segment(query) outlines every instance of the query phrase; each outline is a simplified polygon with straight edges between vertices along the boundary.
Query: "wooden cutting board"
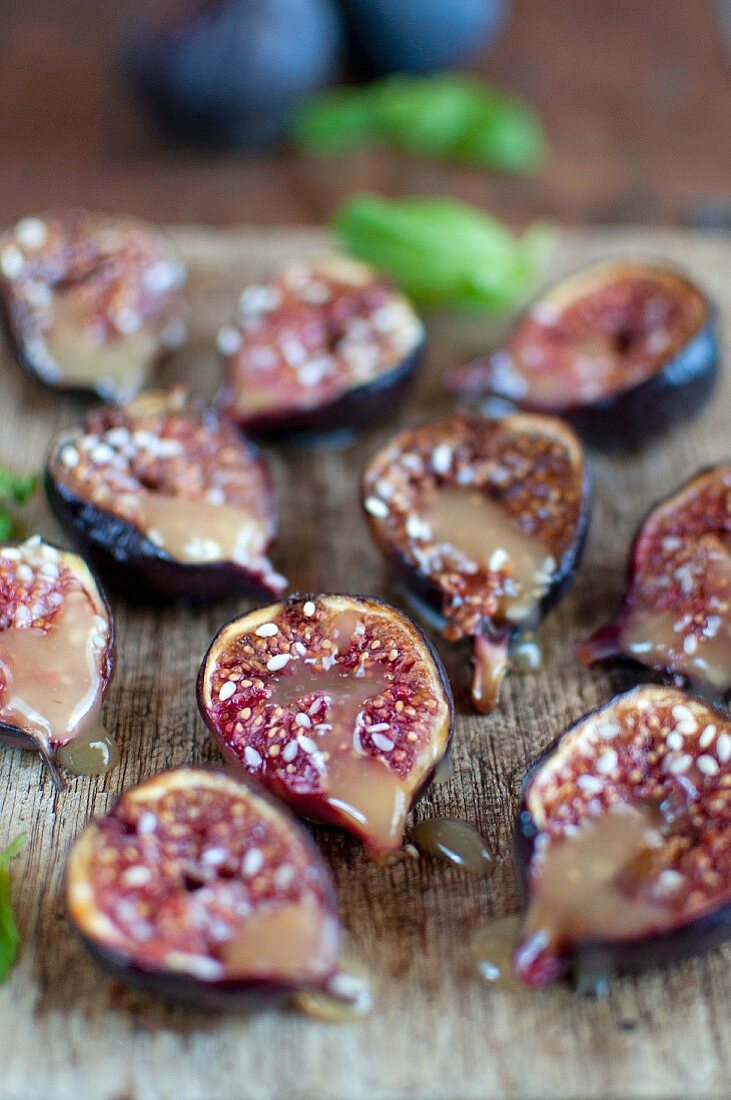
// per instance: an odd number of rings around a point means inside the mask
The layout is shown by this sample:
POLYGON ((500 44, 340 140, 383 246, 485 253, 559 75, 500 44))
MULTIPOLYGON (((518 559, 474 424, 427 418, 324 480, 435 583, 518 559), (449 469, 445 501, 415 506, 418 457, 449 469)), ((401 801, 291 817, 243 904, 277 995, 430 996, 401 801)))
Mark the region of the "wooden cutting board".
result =
MULTIPOLYGON (((353 946, 377 975, 377 1005, 371 1017, 356 1025, 332 1026, 280 1011, 254 1017, 222 1016, 167 1006, 109 980, 86 955, 66 925, 62 884, 67 847, 91 815, 105 812, 123 788, 167 766, 219 760, 196 709, 194 686, 199 663, 216 628, 248 605, 232 600, 204 610, 133 610, 115 600, 120 659, 106 708, 107 723, 123 746, 121 766, 102 779, 77 779, 60 795, 34 755, 1 751, 0 844, 26 830, 30 842, 13 863, 13 895, 24 943, 19 961, 0 993, 0 1096, 108 1099, 266 1097, 321 1100, 468 1097, 716 1097, 728 1092, 731 1028, 731 946, 675 967, 615 983, 606 1001, 579 1000, 566 988, 512 994, 485 986, 472 972, 467 946, 474 929, 492 916, 511 912, 517 906, 511 852, 513 817, 520 782, 528 766, 566 724, 611 695, 623 683, 602 671, 586 671, 572 657, 572 645, 610 612, 620 591, 630 534, 647 507, 701 465, 729 455, 729 372, 713 404, 702 417, 646 451, 621 458, 592 457, 596 498, 590 546, 575 586, 541 629, 546 662, 538 673, 508 679, 496 714, 478 718, 460 703, 452 781, 425 794, 415 816, 454 815, 475 824, 487 837, 499 865, 489 881, 431 861, 405 862, 389 870, 366 864, 358 846, 341 833, 316 830, 339 886, 343 919, 353 946)), ((281 537, 275 559, 297 589, 371 593, 402 603, 359 517, 357 478, 367 458, 395 428, 449 407, 438 382, 443 368, 497 339, 502 322, 445 317, 430 324, 430 352, 415 393, 398 418, 346 448, 270 452, 280 499, 281 537)), ((195 392, 212 395, 217 381, 213 337, 246 282, 263 277, 284 258, 312 254, 328 244, 317 232, 179 230, 174 233, 191 268, 192 343, 162 371, 163 380, 187 379, 195 392)), ((686 268, 708 291, 721 309, 728 351, 731 322, 731 241, 678 232, 629 229, 565 233, 549 278, 601 256, 625 251, 663 257, 686 268)), ((26 380, 5 349, 0 366, 0 460, 29 471, 40 467, 51 433, 76 419, 82 409, 26 380)), ((64 541, 40 498, 32 516, 42 534, 64 541)), ((458 678, 467 674, 451 659, 448 667, 458 678)))

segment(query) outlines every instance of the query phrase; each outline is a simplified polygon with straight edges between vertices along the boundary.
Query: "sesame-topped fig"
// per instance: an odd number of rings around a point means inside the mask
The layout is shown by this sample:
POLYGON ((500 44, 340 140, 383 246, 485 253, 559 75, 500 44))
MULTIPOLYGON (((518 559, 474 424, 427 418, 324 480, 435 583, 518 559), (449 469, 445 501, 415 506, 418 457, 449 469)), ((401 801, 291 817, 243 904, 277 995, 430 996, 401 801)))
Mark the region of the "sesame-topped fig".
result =
POLYGON ((112 583, 138 598, 200 601, 235 594, 269 596, 281 594, 287 581, 275 571, 266 554, 276 532, 276 516, 268 468, 259 452, 213 410, 188 406, 184 389, 148 392, 123 407, 110 406, 90 413, 82 426, 55 439, 46 467, 46 490, 53 512, 78 539, 112 583))
POLYGON ((217 341, 228 379, 218 399, 223 409, 245 429, 266 434, 326 433, 359 427, 384 416, 384 408, 393 409, 405 391, 424 344, 424 326, 405 297, 384 277, 365 264, 338 256, 307 263, 292 263, 267 285, 248 286, 240 297, 236 319, 219 332, 217 341))
POLYGON ((186 339, 180 294, 186 271, 170 241, 157 229, 132 219, 74 211, 23 218, 0 239, 0 303, 8 332, 21 364, 33 375, 58 390, 87 392, 111 401, 127 400, 142 388, 159 357, 186 339))
POLYGON ((630 660, 681 685, 688 683, 708 692, 727 697, 731 687, 731 463, 704 470, 653 508, 640 527, 631 550, 626 592, 614 619, 576 649, 580 658, 587 666, 606 659, 630 660))
POLYGON ((703 293, 683 275, 656 264, 613 260, 592 266, 555 285, 536 300, 514 325, 503 346, 488 356, 455 371, 448 377, 448 387, 469 399, 485 393, 506 399, 523 409, 566 416, 590 444, 609 449, 640 445, 698 411, 710 396, 718 374, 719 353, 715 311, 703 293))
POLYGON ((571 968, 586 974, 605 975, 617 970, 632 970, 699 952, 731 933, 731 722, 727 713, 671 687, 646 686, 621 694, 568 729, 535 766, 524 783, 518 848, 528 903, 514 958, 515 972, 526 984, 544 986, 571 968))
POLYGON ((129 983, 175 999, 206 1006, 254 1008, 287 999, 301 989, 325 989, 337 973, 339 928, 333 882, 322 858, 304 829, 282 808, 262 792, 220 771, 181 767, 153 777, 124 792, 107 815, 91 822, 77 840, 69 856, 66 885, 69 916, 85 945, 102 964, 129 983))
POLYGON ((473 639, 474 650, 473 703, 480 712, 489 712, 497 702, 500 684, 508 666, 510 647, 520 632, 533 627, 573 579, 583 546, 589 515, 588 475, 580 442, 569 426, 555 418, 521 413, 498 420, 459 414, 401 432, 371 460, 362 478, 363 503, 370 528, 379 549, 411 593, 439 617, 446 640, 473 639))
POLYGON ((288 803, 299 815, 348 829, 360 839, 370 856, 388 856, 401 847, 407 812, 429 782, 450 744, 453 722, 453 706, 448 681, 438 657, 417 626, 393 608, 377 599, 342 595, 294 596, 236 619, 219 632, 204 659, 199 676, 198 695, 202 716, 228 760, 288 803))
POLYGON ((0 743, 38 751, 47 764, 59 790, 64 788, 58 765, 80 774, 102 774, 118 761, 118 748, 101 723, 101 706, 112 675, 114 650, 114 626, 107 601, 85 562, 77 555, 55 548, 36 536, 23 543, 0 545, 0 743))

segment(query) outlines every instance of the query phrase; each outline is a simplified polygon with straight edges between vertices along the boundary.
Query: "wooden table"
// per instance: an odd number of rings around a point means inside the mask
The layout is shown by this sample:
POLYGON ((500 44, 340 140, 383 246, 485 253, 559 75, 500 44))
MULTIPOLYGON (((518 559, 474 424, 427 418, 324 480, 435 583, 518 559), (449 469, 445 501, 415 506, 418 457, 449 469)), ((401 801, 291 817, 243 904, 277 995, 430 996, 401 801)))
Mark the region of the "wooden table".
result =
POLYGON ((699 203, 709 200, 731 204, 731 81, 712 0, 512 0, 512 15, 501 36, 476 66, 480 74, 530 98, 546 123, 552 154, 536 179, 522 179, 384 153, 324 162, 307 161, 288 151, 263 157, 209 157, 166 146, 136 108, 118 74, 116 47, 119 23, 141 0, 5 0, 0 17, 0 225, 31 210, 69 204, 132 212, 160 221, 220 224, 295 224, 324 222, 350 192, 369 188, 387 193, 453 193, 517 224, 541 216, 567 223, 687 223, 699 203))
MULTIPOLYGON (((620 591, 630 533, 647 506, 701 465, 728 455, 729 372, 704 416, 645 452, 612 459, 593 456, 596 498, 589 550, 574 587, 541 629, 546 662, 539 672, 507 679, 500 708, 489 719, 472 714, 463 699, 466 670, 443 647, 460 701, 452 781, 427 793, 415 816, 455 815, 479 827, 496 855, 497 873, 487 881, 426 859, 385 869, 366 864, 358 846, 338 831, 316 830, 338 882, 342 913, 353 949, 370 964, 377 979, 376 1011, 361 1024, 336 1027, 278 1011, 248 1019, 167 1007, 109 980, 86 955, 66 924, 62 883, 68 845, 90 815, 105 812, 121 789, 166 766, 219 760, 194 704, 197 667, 217 626, 248 605, 231 600, 207 609, 150 611, 114 601, 119 637, 119 663, 106 708, 106 722, 123 747, 120 766, 102 779, 76 779, 59 795, 35 756, 5 749, 0 755, 0 845, 25 830, 30 842, 13 863, 13 895, 23 939, 21 958, 0 993, 0 1095, 27 1100, 180 1100, 287 1097, 291 1100, 372 1100, 513 1097, 599 1098, 681 1096, 697 1100, 728 1094, 731 1029, 731 947, 637 979, 617 980, 605 1001, 578 1000, 566 987, 512 994, 485 986, 475 973, 468 948, 473 932, 491 917, 517 907, 510 838, 519 784, 529 765, 567 723, 605 699, 623 682, 603 671, 581 668, 571 646, 610 612, 620 591)), ((357 501, 357 477, 365 461, 395 427, 385 423, 347 449, 270 452, 281 503, 281 541, 275 559, 299 590, 358 591, 402 602, 366 532, 357 501)), ((193 344, 169 363, 163 378, 189 378, 195 390, 209 395, 217 384, 212 334, 229 313, 241 285, 286 257, 323 248, 323 237, 311 232, 190 230, 175 233, 192 270, 193 344)), ((722 309, 726 354, 731 334, 731 242, 672 231, 568 231, 552 266, 552 276, 595 257, 630 249, 684 264, 706 286, 722 309)), ((0 461, 38 470, 52 431, 75 420, 81 409, 32 384, 5 353, 0 361, 0 461)), ((496 323, 443 317, 431 321, 429 359, 400 423, 412 422, 446 407, 439 374, 448 364, 496 337, 496 323)), ((39 498, 30 518, 45 535, 63 539, 39 498)))

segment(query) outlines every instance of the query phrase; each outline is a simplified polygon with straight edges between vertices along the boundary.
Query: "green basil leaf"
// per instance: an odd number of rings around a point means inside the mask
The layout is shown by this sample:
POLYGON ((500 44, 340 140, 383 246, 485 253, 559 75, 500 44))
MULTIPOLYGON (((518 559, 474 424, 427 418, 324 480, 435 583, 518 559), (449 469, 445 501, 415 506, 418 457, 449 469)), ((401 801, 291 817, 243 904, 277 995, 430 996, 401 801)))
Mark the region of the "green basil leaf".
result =
POLYGON ((8 503, 23 504, 35 490, 38 480, 36 475, 16 475, 5 466, 0 465, 0 503, 8 503))
POLYGON ((0 855, 0 982, 4 981, 17 956, 20 943, 20 935, 16 925, 11 901, 9 864, 11 860, 25 844, 26 838, 24 834, 17 837, 0 855))
POLYGON ((9 540, 12 538, 14 529, 14 523, 11 515, 2 509, 0 509, 0 542, 4 542, 9 540))

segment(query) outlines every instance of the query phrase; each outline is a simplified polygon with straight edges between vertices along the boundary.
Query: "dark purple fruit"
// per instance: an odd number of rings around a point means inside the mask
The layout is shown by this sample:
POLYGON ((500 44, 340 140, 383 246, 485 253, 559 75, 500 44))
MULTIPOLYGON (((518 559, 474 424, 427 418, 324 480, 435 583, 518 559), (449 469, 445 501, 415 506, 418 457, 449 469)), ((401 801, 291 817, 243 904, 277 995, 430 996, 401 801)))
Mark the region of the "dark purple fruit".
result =
POLYGON ((124 407, 107 407, 90 414, 82 427, 63 434, 52 445, 46 469, 46 490, 51 508, 114 583, 136 598, 202 601, 234 594, 261 596, 279 595, 287 582, 265 557, 276 531, 276 517, 268 468, 260 454, 212 410, 187 407, 185 390, 177 389, 165 392, 149 392, 124 407))
POLYGON ((94 775, 107 771, 117 762, 119 750, 101 723, 102 703, 112 677, 114 654, 114 626, 109 606, 93 575, 80 557, 42 542, 38 535, 23 543, 0 545, 0 743, 38 751, 48 765, 59 790, 64 788, 58 764, 79 774, 94 775))
POLYGON ((487 394, 507 399, 520 408, 566 416, 589 444, 610 450, 638 446, 699 411, 714 389, 718 375, 719 353, 715 311, 701 291, 682 275, 659 266, 630 261, 607 261, 575 274, 543 294, 516 323, 502 348, 448 376, 447 386, 467 399, 487 394))
POLYGON ((614 619, 576 649, 580 659, 588 666, 605 659, 628 659, 668 678, 680 686, 687 683, 724 697, 731 689, 731 463, 704 470, 653 508, 640 527, 631 550, 626 592, 614 619))
POLYGON ((422 73, 457 65, 473 56, 493 39, 503 23, 508 5, 506 0, 344 0, 344 5, 351 22, 355 52, 374 73, 407 72, 422 73))
POLYGON ((35 377, 58 390, 93 394, 111 401, 128 400, 143 387, 157 361, 186 338, 179 290, 185 280, 185 269, 168 239, 154 228, 136 220, 73 211, 23 218, 0 239, 0 305, 8 333, 21 364, 35 377))
POLYGON ((88 825, 71 850, 67 868, 67 902, 71 922, 94 957, 126 982, 180 1000, 206 1006, 256 1008, 287 999, 299 990, 324 987, 337 971, 339 928, 332 878, 313 842, 284 809, 250 786, 216 770, 181 768, 158 775, 123 793, 109 813, 88 825))
POLYGON ((285 139, 290 113, 301 97, 330 83, 340 71, 344 47, 343 20, 333 0, 164 0, 141 13, 125 44, 125 62, 130 81, 153 118, 169 133, 188 144, 210 147, 235 147, 256 150, 285 139))
POLYGON ((589 517, 588 474, 580 442, 571 429, 559 419, 521 413, 498 420, 457 415, 401 432, 371 460, 362 478, 363 503, 372 535, 383 555, 412 594, 439 616, 445 639, 472 639, 474 647, 473 705, 486 714, 497 702, 500 684, 509 664, 509 648, 520 632, 533 627, 572 581, 581 555, 589 517))
POLYGON ((236 321, 219 332, 218 341, 228 380, 218 402, 244 429, 264 434, 321 433, 358 427, 384 417, 384 411, 394 409, 405 391, 424 345, 424 327, 406 299, 384 278, 369 267, 346 257, 332 257, 310 263, 291 264, 266 286, 249 286, 241 296, 236 321))
POLYGON ((431 779, 450 742, 453 724, 453 702, 444 670, 432 647, 414 624, 390 606, 376 599, 341 595, 297 596, 234 620, 217 634, 202 664, 198 686, 199 706, 210 731, 230 762, 269 789, 305 817, 346 828, 360 838, 370 856, 387 856, 401 848, 407 812, 431 779))
POLYGON ((731 725, 727 714, 672 687, 648 686, 626 692, 578 721, 559 738, 529 774, 524 784, 518 848, 528 903, 514 958, 515 973, 527 984, 542 987, 570 969, 601 975, 671 961, 702 950, 731 935, 731 725))

